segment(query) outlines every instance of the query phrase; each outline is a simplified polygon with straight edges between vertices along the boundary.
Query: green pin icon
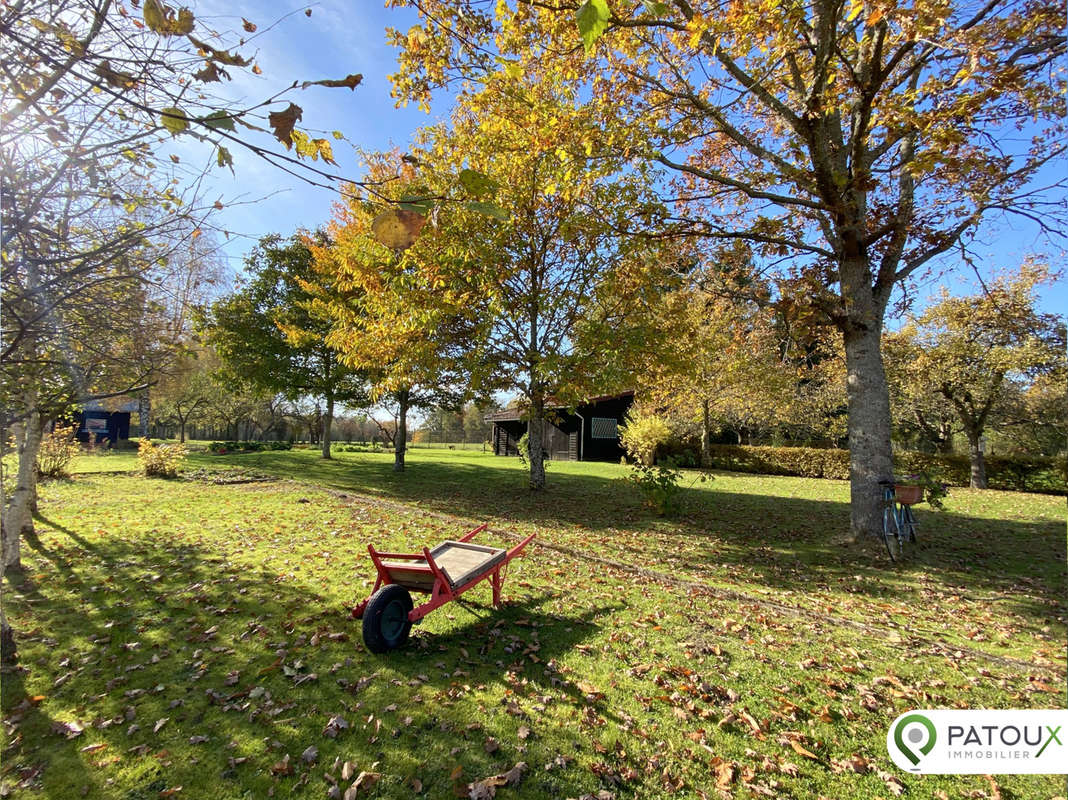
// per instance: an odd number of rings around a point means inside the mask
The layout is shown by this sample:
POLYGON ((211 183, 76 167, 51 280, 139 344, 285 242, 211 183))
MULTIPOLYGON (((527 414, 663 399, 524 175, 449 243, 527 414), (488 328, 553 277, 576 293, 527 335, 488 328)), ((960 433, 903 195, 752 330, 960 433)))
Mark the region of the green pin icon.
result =
MULTIPOLYGON (((898 749, 915 765, 919 764, 920 758, 904 740, 904 729, 912 723, 920 723, 926 730, 928 735, 926 743, 918 747, 921 754, 926 755, 930 752, 936 742, 936 732, 934 724, 924 715, 916 713, 905 716, 896 725, 894 731, 894 742, 898 749)), ((913 744, 918 743, 914 739, 913 744)))

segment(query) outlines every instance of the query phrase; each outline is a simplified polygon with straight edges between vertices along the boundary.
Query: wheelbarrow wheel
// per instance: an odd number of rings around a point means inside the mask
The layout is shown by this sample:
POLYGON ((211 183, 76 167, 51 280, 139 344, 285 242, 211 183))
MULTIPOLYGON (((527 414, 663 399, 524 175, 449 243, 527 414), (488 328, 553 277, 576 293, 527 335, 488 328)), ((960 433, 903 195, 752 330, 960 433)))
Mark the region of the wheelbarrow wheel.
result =
POLYGON ((363 614, 362 629, 363 640, 370 651, 376 653, 384 653, 402 646, 408 639, 411 627, 408 615, 413 608, 413 602, 410 594, 406 588, 395 584, 390 584, 381 588, 371 597, 363 614))

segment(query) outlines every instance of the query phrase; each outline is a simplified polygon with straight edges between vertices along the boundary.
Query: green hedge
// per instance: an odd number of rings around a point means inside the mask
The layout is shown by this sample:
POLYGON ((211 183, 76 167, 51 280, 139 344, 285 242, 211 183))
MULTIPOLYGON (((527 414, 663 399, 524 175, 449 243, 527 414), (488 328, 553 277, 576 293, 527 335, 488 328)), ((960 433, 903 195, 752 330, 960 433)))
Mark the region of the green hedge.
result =
POLYGON ((221 442, 215 441, 208 444, 208 450, 213 453, 220 454, 239 452, 256 452, 272 450, 288 450, 292 448, 292 443, 280 441, 233 441, 221 442))
MULTIPOLYGON (((711 445, 708 467, 731 471, 816 478, 849 479, 849 450, 794 447, 711 445)), ((990 488, 1058 494, 1066 494, 1068 466, 1064 458, 1014 458, 987 456, 986 463, 990 488)), ((895 453, 895 471, 900 475, 925 471, 936 479, 953 486, 968 486, 970 482, 970 463, 967 455, 936 455, 913 452, 895 453)))

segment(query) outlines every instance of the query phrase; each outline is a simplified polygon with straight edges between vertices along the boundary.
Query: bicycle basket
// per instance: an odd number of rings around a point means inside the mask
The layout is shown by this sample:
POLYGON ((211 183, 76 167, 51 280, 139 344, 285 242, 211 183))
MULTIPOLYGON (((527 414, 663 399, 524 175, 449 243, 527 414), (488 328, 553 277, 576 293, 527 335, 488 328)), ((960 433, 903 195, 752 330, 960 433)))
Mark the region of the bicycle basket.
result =
POLYGON ((895 484, 894 490, 895 492, 895 498, 900 505, 911 505, 919 503, 923 500, 923 487, 916 485, 901 485, 895 484))

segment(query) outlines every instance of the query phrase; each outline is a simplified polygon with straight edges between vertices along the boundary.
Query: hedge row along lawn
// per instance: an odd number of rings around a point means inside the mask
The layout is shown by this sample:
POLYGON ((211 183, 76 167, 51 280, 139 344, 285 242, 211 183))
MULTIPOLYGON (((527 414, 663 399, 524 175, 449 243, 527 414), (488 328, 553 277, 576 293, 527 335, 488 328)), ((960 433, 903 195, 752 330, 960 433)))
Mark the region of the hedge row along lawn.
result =
POLYGON ((886 728, 905 709, 931 707, 1057 708, 1064 705, 1066 557, 1063 498, 954 489, 942 513, 919 511, 921 545, 903 566, 890 565, 880 545, 843 545, 849 487, 842 482, 722 474, 687 491, 683 513, 667 521, 645 513, 615 464, 551 464, 546 494, 530 495, 517 461, 468 452, 412 450, 407 474, 393 474, 391 454, 339 453, 332 463, 301 451, 191 457, 183 480, 149 480, 130 473, 125 455, 82 459, 75 479, 43 485, 36 536, 23 544, 23 569, 3 586, 4 607, 19 635, 21 668, 3 675, 3 795, 18 798, 436 798, 883 797, 1036 798, 1063 795, 1063 778, 1051 776, 913 776, 895 769, 885 751, 886 728), (375 574, 365 544, 404 550, 450 538, 485 520, 502 545, 531 530, 540 537, 510 569, 504 609, 491 609, 488 584, 429 616, 405 649, 380 657, 366 652, 347 609, 368 592, 375 574))

